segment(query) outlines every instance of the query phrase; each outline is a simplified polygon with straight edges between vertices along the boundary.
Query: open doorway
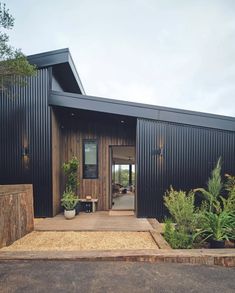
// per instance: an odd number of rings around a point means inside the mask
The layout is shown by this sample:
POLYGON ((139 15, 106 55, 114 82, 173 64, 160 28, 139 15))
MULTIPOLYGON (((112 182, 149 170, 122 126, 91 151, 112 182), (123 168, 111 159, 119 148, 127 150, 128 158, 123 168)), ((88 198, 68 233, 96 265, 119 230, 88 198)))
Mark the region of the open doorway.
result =
POLYGON ((112 166, 111 171, 112 169, 111 176, 111 210, 134 210, 135 206, 135 146, 111 146, 111 158, 112 166))

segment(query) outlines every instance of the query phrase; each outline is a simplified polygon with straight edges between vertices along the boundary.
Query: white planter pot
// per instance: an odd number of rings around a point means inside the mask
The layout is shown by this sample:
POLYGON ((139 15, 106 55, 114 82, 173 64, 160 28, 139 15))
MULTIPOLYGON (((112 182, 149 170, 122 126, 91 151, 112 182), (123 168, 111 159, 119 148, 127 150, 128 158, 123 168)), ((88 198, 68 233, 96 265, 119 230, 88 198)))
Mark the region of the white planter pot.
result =
POLYGON ((66 219, 70 219, 74 218, 76 213, 75 209, 73 210, 64 210, 64 215, 66 219))

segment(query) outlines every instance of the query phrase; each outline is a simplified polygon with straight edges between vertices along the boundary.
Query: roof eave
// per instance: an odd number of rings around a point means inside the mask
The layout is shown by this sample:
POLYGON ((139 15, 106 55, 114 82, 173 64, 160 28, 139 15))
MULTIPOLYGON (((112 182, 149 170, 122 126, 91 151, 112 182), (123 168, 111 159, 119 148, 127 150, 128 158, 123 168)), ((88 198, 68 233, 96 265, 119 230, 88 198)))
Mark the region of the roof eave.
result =
POLYGON ((49 98, 49 105, 87 110, 133 117, 147 119, 178 123, 198 126, 218 129, 231 131, 235 131, 235 118, 231 117, 205 113, 186 110, 177 109, 137 103, 104 98, 101 98, 63 92, 52 91, 49 98))
POLYGON ((63 48, 65 49, 61 49, 42 53, 27 56, 27 60, 32 64, 35 64, 39 69, 42 68, 53 66, 65 63, 68 63, 69 66, 79 87, 82 94, 85 95, 85 91, 80 78, 77 71, 73 60, 70 52, 68 48, 63 48))

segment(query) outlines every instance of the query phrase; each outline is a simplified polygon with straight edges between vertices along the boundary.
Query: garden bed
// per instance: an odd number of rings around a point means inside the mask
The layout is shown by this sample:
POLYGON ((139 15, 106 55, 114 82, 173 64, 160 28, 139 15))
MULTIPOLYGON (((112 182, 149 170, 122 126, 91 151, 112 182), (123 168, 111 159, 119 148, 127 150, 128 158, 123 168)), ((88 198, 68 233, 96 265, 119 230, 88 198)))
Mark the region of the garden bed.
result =
POLYGON ((168 210, 170 215, 170 217, 164 221, 164 238, 169 243, 172 248, 180 249, 199 248, 234 248, 235 234, 235 176, 225 174, 225 183, 221 176, 221 157, 212 171, 207 184, 207 188, 196 188, 188 192, 181 190, 174 190, 172 186, 170 188, 165 194, 164 199, 164 203, 168 210), (198 197, 199 203, 196 206, 196 197, 198 197))

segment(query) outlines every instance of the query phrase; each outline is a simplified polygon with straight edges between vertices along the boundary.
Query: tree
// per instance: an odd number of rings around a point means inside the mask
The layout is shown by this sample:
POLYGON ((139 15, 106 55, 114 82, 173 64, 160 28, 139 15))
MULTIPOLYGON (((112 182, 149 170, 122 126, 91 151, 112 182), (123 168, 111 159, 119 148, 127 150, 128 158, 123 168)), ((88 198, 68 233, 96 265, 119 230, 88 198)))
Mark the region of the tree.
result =
POLYGON ((25 77, 29 76, 34 75, 36 71, 36 67, 28 63, 27 59, 20 49, 16 49, 9 44, 9 37, 5 31, 14 28, 14 19, 7 8, 5 4, 0 2, 0 91, 5 90, 14 84, 18 84, 23 85, 25 84, 25 77))

